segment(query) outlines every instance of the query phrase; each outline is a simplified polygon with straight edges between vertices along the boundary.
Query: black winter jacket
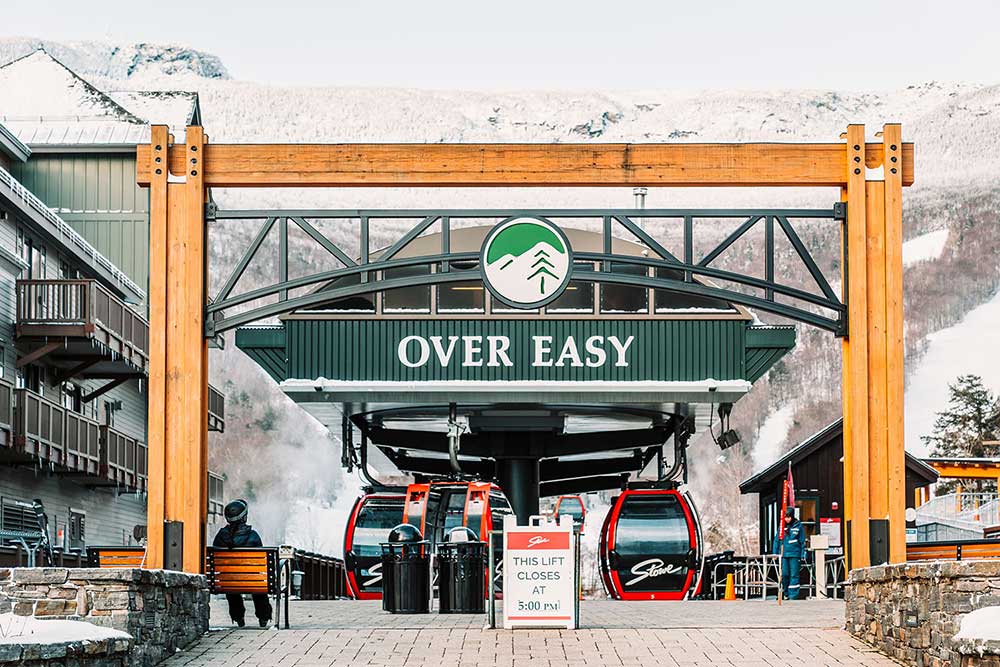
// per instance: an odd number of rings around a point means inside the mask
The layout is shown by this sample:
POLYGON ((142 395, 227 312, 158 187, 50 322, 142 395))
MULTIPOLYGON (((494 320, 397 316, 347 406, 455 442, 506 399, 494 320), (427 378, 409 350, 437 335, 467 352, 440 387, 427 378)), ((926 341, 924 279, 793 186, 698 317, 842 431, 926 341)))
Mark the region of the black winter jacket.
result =
POLYGON ((252 529, 250 525, 241 522, 236 524, 228 524, 221 529, 217 534, 213 542, 214 547, 234 548, 239 547, 259 547, 263 546, 261 539, 258 533, 252 529))

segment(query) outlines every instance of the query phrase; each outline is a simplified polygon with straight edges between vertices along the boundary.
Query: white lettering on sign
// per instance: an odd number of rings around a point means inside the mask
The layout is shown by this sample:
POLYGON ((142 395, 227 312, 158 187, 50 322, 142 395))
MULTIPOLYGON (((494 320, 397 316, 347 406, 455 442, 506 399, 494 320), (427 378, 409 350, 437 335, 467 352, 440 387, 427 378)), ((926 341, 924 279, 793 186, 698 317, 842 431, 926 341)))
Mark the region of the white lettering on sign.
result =
POLYGON ((607 340, 616 350, 618 356, 614 366, 621 367, 627 367, 628 363, 625 359, 625 355, 628 349, 634 341, 634 336, 629 336, 623 344, 617 336, 609 336, 607 340))
POLYGON ((489 360, 486 366, 493 367, 497 367, 501 365, 501 360, 503 366, 512 367, 513 363, 507 353, 510 346, 510 340, 505 336, 487 336, 489 351, 489 360))
POLYGON ((625 586, 631 586, 639 582, 649 578, 655 578, 664 575, 681 571, 681 567, 674 565, 665 565, 663 560, 658 558, 652 558, 637 564, 630 569, 633 575, 639 575, 625 583, 625 586))
POLYGON ((552 336, 533 336, 534 350, 532 365, 534 367, 549 367, 553 365, 553 361, 551 358, 551 348, 552 336))
POLYGON ((550 542, 549 538, 539 535, 537 535, 530 538, 527 545, 529 548, 533 547, 550 542))
POLYGON ((428 362, 430 355, 430 348, 426 339, 415 335, 411 335, 403 338, 400 342, 397 349, 397 354, 400 361, 406 366, 412 368, 423 366, 428 362), (419 350, 419 354, 416 361, 412 360, 408 353, 410 342, 416 342, 419 350))
POLYGON ((431 336, 430 340, 441 366, 444 367, 448 365, 458 340, 458 336, 449 336, 447 349, 442 346, 442 336, 431 336))
POLYGON ((589 367, 599 367, 605 365, 607 358, 607 354, 603 347, 604 337, 600 336, 592 336, 586 339, 585 345, 587 356, 586 365, 589 367))
POLYGON ((464 357, 462 363, 462 367, 477 367, 483 365, 483 360, 481 356, 482 350, 482 336, 463 336, 464 350, 464 357))
MULTIPOLYGON (((432 356, 440 368, 448 367, 457 356, 462 367, 513 367, 510 338, 504 335, 430 336, 409 335, 400 340, 397 349, 397 358, 407 368, 418 368, 431 363, 432 356)), ((531 353, 530 362, 532 367, 547 367, 600 368, 612 361, 615 367, 626 367, 630 365, 628 354, 635 340, 635 336, 628 336, 623 340, 616 336, 590 336, 581 342, 571 335, 557 343, 550 335, 531 336, 531 353)))

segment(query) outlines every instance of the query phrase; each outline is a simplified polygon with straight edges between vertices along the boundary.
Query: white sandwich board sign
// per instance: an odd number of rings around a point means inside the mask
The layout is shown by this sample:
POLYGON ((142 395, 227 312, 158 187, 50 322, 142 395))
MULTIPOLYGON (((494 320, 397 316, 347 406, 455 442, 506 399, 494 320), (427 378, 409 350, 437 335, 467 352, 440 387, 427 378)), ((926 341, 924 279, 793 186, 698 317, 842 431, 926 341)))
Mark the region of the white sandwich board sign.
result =
POLYGON ((528 526, 517 526, 515 516, 507 516, 504 521, 503 584, 503 625, 505 629, 528 627, 542 627, 574 629, 578 628, 577 586, 575 574, 575 544, 572 521, 567 516, 560 523, 543 517, 532 517, 528 526))

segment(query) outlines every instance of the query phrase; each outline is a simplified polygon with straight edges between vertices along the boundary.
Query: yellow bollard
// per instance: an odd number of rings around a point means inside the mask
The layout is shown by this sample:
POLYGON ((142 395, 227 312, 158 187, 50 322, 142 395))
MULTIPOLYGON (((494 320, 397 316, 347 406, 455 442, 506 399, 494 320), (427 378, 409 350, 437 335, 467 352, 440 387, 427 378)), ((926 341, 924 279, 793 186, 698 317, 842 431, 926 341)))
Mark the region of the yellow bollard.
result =
POLYGON ((736 600, 735 589, 734 574, 729 573, 726 577, 726 584, 725 591, 724 600, 732 601, 736 600))

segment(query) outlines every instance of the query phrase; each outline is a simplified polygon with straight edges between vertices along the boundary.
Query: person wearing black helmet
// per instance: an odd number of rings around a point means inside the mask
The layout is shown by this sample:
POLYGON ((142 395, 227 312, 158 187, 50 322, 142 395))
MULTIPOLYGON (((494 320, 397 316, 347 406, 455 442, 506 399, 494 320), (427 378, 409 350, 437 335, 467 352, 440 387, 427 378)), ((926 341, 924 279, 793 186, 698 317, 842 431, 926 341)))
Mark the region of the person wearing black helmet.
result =
POLYGON ((806 536, 803 525, 796 517, 794 507, 788 507, 783 518, 784 524, 784 537, 780 539, 780 531, 775 536, 773 541, 775 553, 781 555, 781 586, 785 599, 792 600, 799 600, 800 584, 800 570, 802 561, 807 553, 805 544, 806 536))
MULTIPOLYGON (((230 548, 259 547, 263 546, 260 536, 246 523, 248 514, 248 505, 245 500, 239 499, 231 502, 224 508, 224 514, 227 524, 217 534, 213 542, 213 547, 230 548)), ((255 614, 262 628, 267 626, 272 617, 272 608, 267 594, 252 594, 255 614)), ((241 594, 226 594, 231 619, 240 627, 245 626, 245 605, 241 594)))

